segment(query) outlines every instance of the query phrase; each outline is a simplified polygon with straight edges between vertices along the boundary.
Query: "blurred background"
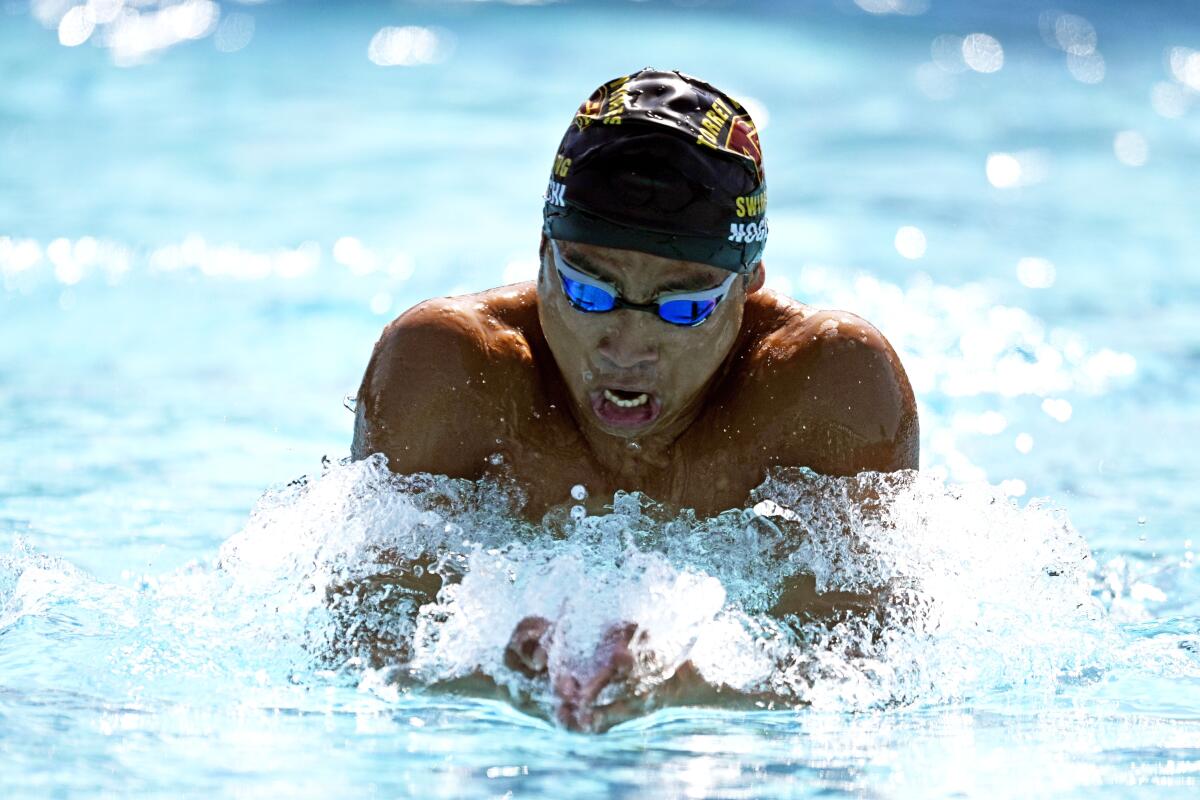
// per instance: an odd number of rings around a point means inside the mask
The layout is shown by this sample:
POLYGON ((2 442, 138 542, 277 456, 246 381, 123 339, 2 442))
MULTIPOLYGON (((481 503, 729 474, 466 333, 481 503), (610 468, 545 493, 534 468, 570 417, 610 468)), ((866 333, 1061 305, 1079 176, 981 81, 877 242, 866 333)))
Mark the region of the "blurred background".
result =
MULTIPOLYGON (((533 277, 543 190, 558 141, 578 104, 600 83, 648 65, 696 74, 743 100, 759 122, 770 194, 769 285, 805 302, 857 312, 875 323, 900 351, 922 403, 922 467, 960 482, 990 480, 1021 503, 1038 496, 1064 508, 1101 556, 1138 560, 1144 573, 1190 565, 1197 516, 1195 447, 1200 443, 1200 188, 1200 6, 1188 0, 1144 2, 887 0, 566 2, 239 2, 204 0, 0 0, 0 542, 18 537, 117 583, 212 556, 264 489, 348 454, 353 415, 345 408, 385 322, 419 300, 533 277)), ((1165 605, 1196 599, 1166 591, 1165 605)))

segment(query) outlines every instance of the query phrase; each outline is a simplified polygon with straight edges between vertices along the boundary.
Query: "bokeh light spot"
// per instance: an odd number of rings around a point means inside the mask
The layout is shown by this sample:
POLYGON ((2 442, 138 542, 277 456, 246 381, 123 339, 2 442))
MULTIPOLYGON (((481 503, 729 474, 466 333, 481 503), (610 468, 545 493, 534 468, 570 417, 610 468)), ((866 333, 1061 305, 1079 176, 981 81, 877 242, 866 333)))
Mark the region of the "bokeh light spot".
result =
POLYGON ((1021 184, 1022 174, 1022 167, 1020 161, 1011 153, 996 152, 988 155, 985 167, 986 176, 990 184, 997 188, 1012 188, 1021 184))
POLYGON ((1052 418, 1059 422, 1067 422, 1071 417, 1073 413, 1073 409, 1071 403, 1065 399, 1048 397, 1044 399, 1041 405, 1042 411, 1052 418))
POLYGON ((944 34, 935 38, 931 45, 931 57, 934 64, 941 69, 951 74, 966 72, 968 68, 963 56, 963 37, 950 34, 944 34))
POLYGON ((1054 22, 1054 35, 1059 47, 1067 53, 1078 56, 1085 56, 1091 54, 1095 51, 1097 43, 1097 36, 1094 26, 1086 19, 1080 16, 1072 14, 1059 14, 1054 22))
POLYGON ((69 47, 81 45, 91 37, 96 24, 87 12, 87 6, 77 5, 69 9, 60 20, 58 26, 58 37, 60 44, 69 47))
POLYGON ((877 15, 894 14, 916 16, 924 13, 929 10, 931 0, 854 0, 855 4, 861 9, 869 13, 877 15))
POLYGON ((214 45, 218 51, 228 53, 235 52, 244 48, 249 44, 253 37, 255 29, 254 17, 248 14, 240 12, 233 12, 224 16, 217 28, 214 37, 214 45))
POLYGON ((1192 97, 1187 90, 1177 84, 1165 81, 1156 82, 1151 91, 1151 104, 1157 114, 1165 118, 1174 119, 1182 117, 1187 111, 1192 101, 1192 97))
POLYGON ((1120 162, 1128 166, 1137 167, 1143 166, 1147 162, 1149 150, 1147 141, 1143 135, 1136 131, 1127 130, 1119 132, 1114 138, 1113 147, 1115 155, 1120 162))
POLYGON ((922 230, 914 226, 902 226, 897 230, 894 240, 894 245, 899 254, 906 259, 913 260, 919 259, 925 254, 927 242, 926 237, 922 230))
POLYGON ((86 4, 87 14, 94 24, 103 25, 112 22, 120 13, 125 4, 125 0, 89 0, 86 4))
POLYGON ((1169 48, 1168 55, 1168 66, 1173 78, 1194 91, 1200 91, 1200 52, 1184 47, 1177 47, 1169 48))
POLYGON ((352 236, 343 236, 336 240, 332 251, 334 260, 346 267, 355 275, 360 276, 369 274, 377 269, 377 260, 374 254, 364 246, 360 240, 352 236))
POLYGON ((1095 52, 1081 55, 1072 53, 1067 54, 1067 66, 1070 73, 1076 80, 1088 84, 1096 84, 1102 82, 1106 74, 1106 62, 1101 54, 1095 52))
POLYGON ((451 39, 448 33, 436 31, 431 28, 416 26, 390 26, 379 29, 368 44, 368 58, 374 63, 380 66, 410 66, 437 63, 448 57, 452 46, 451 39))
POLYGON ((370 308, 372 312, 377 315, 382 315, 391 310, 393 303, 393 299, 390 293, 381 291, 374 294, 370 301, 370 308))
POLYGON ((963 59, 969 68, 980 73, 993 73, 999 71, 1004 65, 1004 54, 1002 46, 996 38, 984 33, 973 33, 963 38, 962 49, 963 59))
POLYGON ((1018 279, 1021 284, 1029 288, 1042 289, 1049 288, 1054 284, 1056 277, 1056 270, 1054 264, 1045 258, 1035 257, 1024 257, 1018 261, 1016 270, 1018 279))

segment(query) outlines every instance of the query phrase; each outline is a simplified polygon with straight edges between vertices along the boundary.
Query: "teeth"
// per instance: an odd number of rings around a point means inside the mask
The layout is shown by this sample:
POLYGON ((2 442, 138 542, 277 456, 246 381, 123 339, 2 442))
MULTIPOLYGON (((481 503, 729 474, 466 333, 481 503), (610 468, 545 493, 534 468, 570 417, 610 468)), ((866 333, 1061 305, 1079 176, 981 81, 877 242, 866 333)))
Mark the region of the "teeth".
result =
POLYGON ((627 408, 631 408, 640 406, 648 402, 649 398, 648 394, 642 393, 635 398, 627 400, 621 399, 609 390, 605 388, 604 393, 604 397, 611 402, 620 407, 627 408))

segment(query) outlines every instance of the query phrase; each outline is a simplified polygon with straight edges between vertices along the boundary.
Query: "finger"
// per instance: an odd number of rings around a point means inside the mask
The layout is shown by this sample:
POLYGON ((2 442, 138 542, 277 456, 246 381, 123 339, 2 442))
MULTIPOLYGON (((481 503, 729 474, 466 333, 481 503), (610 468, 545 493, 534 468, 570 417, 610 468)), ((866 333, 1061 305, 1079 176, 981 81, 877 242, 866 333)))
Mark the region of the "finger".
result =
POLYGON ((505 666, 528 677, 535 677, 545 672, 548 659, 545 642, 553 626, 546 618, 531 616, 520 621, 515 628, 505 651, 504 658, 505 666))

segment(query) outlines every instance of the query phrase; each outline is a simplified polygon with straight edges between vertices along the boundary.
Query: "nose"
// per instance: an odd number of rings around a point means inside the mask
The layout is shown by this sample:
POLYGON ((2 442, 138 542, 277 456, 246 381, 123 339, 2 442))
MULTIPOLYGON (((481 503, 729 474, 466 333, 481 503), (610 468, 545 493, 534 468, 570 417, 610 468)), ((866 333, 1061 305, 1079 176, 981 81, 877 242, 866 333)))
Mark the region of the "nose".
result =
POLYGON ((655 322, 648 314, 627 310, 622 310, 609 315, 614 323, 606 330, 597 347, 598 354, 615 368, 624 370, 647 367, 657 363, 659 356, 657 343, 647 328, 646 322, 655 322))

